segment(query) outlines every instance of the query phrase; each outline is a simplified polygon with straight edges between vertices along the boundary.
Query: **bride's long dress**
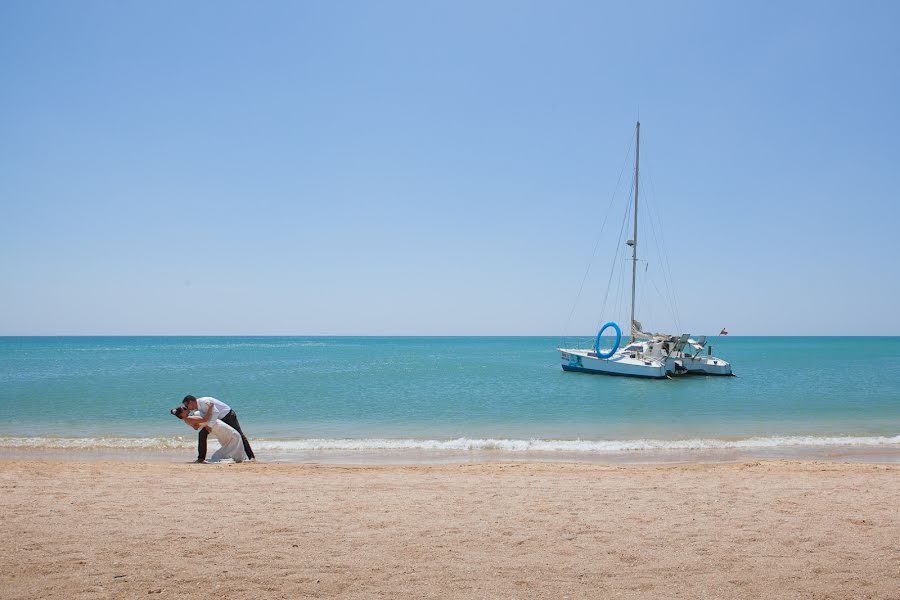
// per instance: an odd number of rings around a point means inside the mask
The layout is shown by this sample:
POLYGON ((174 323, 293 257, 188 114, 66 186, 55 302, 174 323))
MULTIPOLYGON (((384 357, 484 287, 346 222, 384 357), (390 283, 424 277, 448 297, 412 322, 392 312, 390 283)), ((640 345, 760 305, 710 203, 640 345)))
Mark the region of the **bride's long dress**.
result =
POLYGON ((217 439, 221 446, 210 458, 208 462, 218 462, 224 459, 231 458, 237 463, 241 462, 246 458, 243 447, 241 436, 236 430, 221 420, 217 419, 216 421, 207 423, 212 433, 217 439))

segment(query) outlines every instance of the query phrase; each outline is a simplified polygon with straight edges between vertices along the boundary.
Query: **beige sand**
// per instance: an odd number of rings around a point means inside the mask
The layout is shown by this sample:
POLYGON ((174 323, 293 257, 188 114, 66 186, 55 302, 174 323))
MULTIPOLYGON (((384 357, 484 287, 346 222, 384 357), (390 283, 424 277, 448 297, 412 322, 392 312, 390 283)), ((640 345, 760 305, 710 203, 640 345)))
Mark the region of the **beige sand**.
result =
POLYGON ((782 462, 707 465, 619 466, 532 463, 421 466, 207 465, 119 462, 72 462, 0 460, 0 596, 4 598, 305 598, 900 598, 900 466, 782 462))

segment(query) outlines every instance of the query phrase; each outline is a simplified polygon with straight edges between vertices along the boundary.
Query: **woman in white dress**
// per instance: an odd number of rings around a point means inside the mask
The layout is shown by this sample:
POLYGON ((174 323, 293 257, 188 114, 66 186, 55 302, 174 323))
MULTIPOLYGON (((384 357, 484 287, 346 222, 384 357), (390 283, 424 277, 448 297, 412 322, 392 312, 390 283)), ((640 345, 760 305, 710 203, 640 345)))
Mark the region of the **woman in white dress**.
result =
POLYGON ((207 462, 218 462, 224 459, 231 458, 238 464, 245 459, 245 455, 241 435, 231 426, 219 419, 205 423, 200 416, 191 416, 187 408, 182 405, 171 411, 173 415, 181 419, 187 424, 196 430, 204 426, 216 437, 221 446, 210 458, 207 462))

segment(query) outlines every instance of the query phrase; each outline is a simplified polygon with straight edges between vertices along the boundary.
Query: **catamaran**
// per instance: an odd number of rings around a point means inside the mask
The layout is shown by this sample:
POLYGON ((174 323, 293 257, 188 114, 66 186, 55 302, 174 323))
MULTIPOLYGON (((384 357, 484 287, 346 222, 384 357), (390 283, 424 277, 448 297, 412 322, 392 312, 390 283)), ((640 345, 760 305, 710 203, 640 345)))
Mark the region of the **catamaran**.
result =
POLYGON ((592 349, 568 348, 556 348, 560 353, 563 370, 597 374, 663 379, 681 375, 693 374, 729 376, 733 374, 731 364, 724 360, 712 355, 712 347, 707 345, 707 336, 699 336, 695 339, 686 333, 676 336, 668 334, 643 332, 641 323, 635 319, 636 280, 638 257, 638 211, 640 136, 640 122, 636 122, 636 131, 633 205, 634 219, 633 238, 625 243, 632 249, 630 340, 621 349, 622 333, 618 325, 612 321, 603 325, 598 333, 592 349), (601 337, 609 328, 615 332, 615 341, 612 348, 600 349, 601 337))

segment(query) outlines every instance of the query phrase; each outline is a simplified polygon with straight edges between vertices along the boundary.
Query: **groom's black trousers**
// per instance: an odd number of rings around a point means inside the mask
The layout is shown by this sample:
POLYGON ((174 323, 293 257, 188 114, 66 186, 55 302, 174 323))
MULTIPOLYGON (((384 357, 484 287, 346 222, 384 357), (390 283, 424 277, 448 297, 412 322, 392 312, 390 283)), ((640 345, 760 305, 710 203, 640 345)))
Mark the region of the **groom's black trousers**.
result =
MULTIPOLYGON (((248 459, 254 459, 255 457, 248 440, 242 431, 234 410, 230 410, 221 420, 236 430, 241 436, 245 453, 248 459)), ((204 427, 199 430, 198 443, 198 457, 197 461, 201 462, 205 460, 207 451, 207 438, 210 432, 204 427)))

